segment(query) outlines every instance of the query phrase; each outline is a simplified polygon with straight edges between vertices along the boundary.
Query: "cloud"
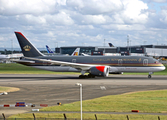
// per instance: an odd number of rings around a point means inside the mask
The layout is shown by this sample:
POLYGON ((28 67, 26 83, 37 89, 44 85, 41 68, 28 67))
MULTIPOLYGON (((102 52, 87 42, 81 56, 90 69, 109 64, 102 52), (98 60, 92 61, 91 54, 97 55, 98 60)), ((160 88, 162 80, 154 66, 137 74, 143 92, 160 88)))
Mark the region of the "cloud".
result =
POLYGON ((115 25, 113 24, 109 24, 111 25, 103 25, 103 28, 108 29, 121 30, 130 30, 128 31, 135 30, 143 30, 146 28, 144 27, 146 26, 137 24, 129 25, 123 25, 119 24, 115 25))
POLYGON ((83 18, 81 22, 84 24, 86 23, 87 24, 104 24, 106 22, 106 18, 105 20, 104 16, 100 15, 86 15, 84 16, 83 17, 83 18))
POLYGON ((15 46, 18 46, 16 39, 12 31, 20 31, 32 41, 38 47, 44 46, 49 41, 54 43, 54 41, 59 42, 59 46, 82 45, 83 41, 87 45, 95 45, 100 46, 103 42, 104 39, 115 43, 116 46, 121 44, 126 45, 126 37, 128 33, 133 40, 133 44, 143 43, 142 40, 147 40, 147 43, 156 43, 157 39, 161 38, 161 41, 164 42, 167 30, 166 23, 167 25, 167 13, 166 0, 159 0, 161 1, 153 0, 33 0, 35 1, 27 0, 0 0, 0 40, 3 41, 3 46, 9 46, 7 40, 15 39, 15 46))
POLYGON ((30 14, 22 15, 18 15, 16 16, 16 20, 21 21, 23 21, 23 19, 25 23, 28 23, 34 25, 41 25, 39 24, 44 25, 55 25, 53 24, 60 25, 72 25, 74 23, 70 16, 71 15, 69 15, 62 11, 62 12, 57 13, 59 14, 51 14, 53 15, 49 14, 46 14, 38 16, 37 16, 30 14))
POLYGON ((161 18, 159 19, 162 23, 167 24, 167 9, 163 9, 161 12, 161 18))
POLYGON ((148 7, 147 4, 139 0, 123 0, 124 7, 124 11, 121 12, 123 13, 119 16, 124 19, 125 22, 130 23, 145 23, 147 21, 148 17, 148 13, 143 11, 149 8, 148 7))
POLYGON ((3 15, 14 15, 29 14, 36 15, 43 14, 52 13, 58 10, 55 8, 58 7, 61 5, 65 5, 66 3, 66 1, 64 0, 60 1, 62 0, 0 0, 0 14, 3 15))
POLYGON ((73 9, 78 11, 83 14, 90 15, 96 15, 110 13, 120 10, 123 8, 123 5, 121 1, 119 0, 111 0, 113 1, 109 0, 67 0, 67 4, 68 6, 73 8, 73 9))
POLYGON ((153 2, 162 3, 167 2, 167 0, 150 0, 153 2))
POLYGON ((119 1, 119 0, 116 2, 104 0, 93 0, 89 1, 85 0, 80 0, 76 2, 73 0, 67 0, 67 5, 70 9, 70 7, 74 8, 70 11, 75 11, 72 17, 79 23, 82 24, 97 24, 116 23, 128 24, 137 23, 141 23, 143 24, 147 22, 148 18, 148 12, 146 11, 148 8, 147 4, 139 0, 123 0, 119 1))

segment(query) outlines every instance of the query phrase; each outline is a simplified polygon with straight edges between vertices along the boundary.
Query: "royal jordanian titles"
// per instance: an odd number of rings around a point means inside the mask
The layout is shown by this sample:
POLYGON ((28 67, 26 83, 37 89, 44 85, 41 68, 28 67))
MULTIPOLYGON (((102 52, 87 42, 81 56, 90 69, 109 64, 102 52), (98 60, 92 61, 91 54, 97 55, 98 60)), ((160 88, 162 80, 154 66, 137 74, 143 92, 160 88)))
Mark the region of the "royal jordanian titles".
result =
POLYGON ((29 41, 26 38, 21 32, 15 32, 17 38, 21 48, 24 55, 24 59, 17 61, 18 63, 37 68, 47 70, 59 72, 81 72, 80 78, 86 78, 84 77, 94 78, 95 76, 99 76, 106 77, 110 74, 121 74, 124 72, 147 72, 148 74, 148 78, 151 78, 151 74, 155 72, 161 71, 165 69, 164 65, 160 63, 155 59, 151 57, 139 56, 48 56, 44 55, 29 41), (89 73, 88 75, 84 75, 85 73, 89 73))

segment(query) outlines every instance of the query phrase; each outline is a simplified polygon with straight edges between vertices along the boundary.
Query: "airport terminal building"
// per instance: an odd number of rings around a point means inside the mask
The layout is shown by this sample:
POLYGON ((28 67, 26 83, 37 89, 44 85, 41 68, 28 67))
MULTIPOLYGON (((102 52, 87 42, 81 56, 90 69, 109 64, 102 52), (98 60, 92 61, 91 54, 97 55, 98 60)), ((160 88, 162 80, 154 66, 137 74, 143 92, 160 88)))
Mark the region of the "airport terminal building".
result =
POLYGON ((84 54, 93 55, 102 55, 106 54, 110 55, 108 54, 114 55, 112 54, 129 55, 142 55, 159 56, 165 56, 166 58, 167 54, 167 45, 141 45, 137 46, 121 47, 103 47, 105 46, 101 47, 87 46, 72 46, 64 47, 60 47, 59 50, 57 50, 58 48, 55 49, 56 53, 64 54, 68 54, 71 55, 76 48, 80 48, 80 56, 83 52, 84 54))

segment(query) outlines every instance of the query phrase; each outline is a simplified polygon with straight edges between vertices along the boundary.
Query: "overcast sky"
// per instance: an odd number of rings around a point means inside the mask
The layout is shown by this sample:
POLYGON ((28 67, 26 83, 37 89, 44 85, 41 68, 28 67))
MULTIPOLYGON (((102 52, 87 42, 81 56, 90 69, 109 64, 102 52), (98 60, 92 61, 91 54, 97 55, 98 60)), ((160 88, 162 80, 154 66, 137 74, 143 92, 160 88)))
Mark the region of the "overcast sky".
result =
POLYGON ((127 46, 127 35, 128 35, 132 45, 151 44, 157 45, 162 45, 167 44, 167 0, 0 0, 0 48, 10 48, 13 40, 13 48, 19 48, 19 45, 15 36, 14 31, 18 31, 23 33, 37 48, 44 48, 46 44, 52 48, 58 45, 58 47, 65 46, 104 46, 104 38, 105 40, 105 46, 109 46, 106 44, 110 42, 117 46, 127 46))

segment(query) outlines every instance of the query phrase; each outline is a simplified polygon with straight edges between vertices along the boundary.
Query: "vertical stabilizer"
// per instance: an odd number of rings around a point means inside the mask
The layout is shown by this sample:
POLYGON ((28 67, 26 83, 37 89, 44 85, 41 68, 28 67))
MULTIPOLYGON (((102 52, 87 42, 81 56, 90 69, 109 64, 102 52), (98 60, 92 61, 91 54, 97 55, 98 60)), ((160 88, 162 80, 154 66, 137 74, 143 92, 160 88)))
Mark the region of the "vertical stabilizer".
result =
POLYGON ((46 45, 47 52, 50 53, 55 53, 49 48, 50 47, 46 45))
POLYGON ((70 55, 73 56, 79 56, 80 48, 76 48, 75 51, 70 55))
POLYGON ((114 47, 115 46, 111 43, 108 43, 110 47, 114 47))
POLYGON ((22 54, 23 53, 25 57, 33 57, 44 56, 31 42, 27 40, 25 36, 20 32, 15 32, 17 38, 19 43, 22 50, 22 54))

